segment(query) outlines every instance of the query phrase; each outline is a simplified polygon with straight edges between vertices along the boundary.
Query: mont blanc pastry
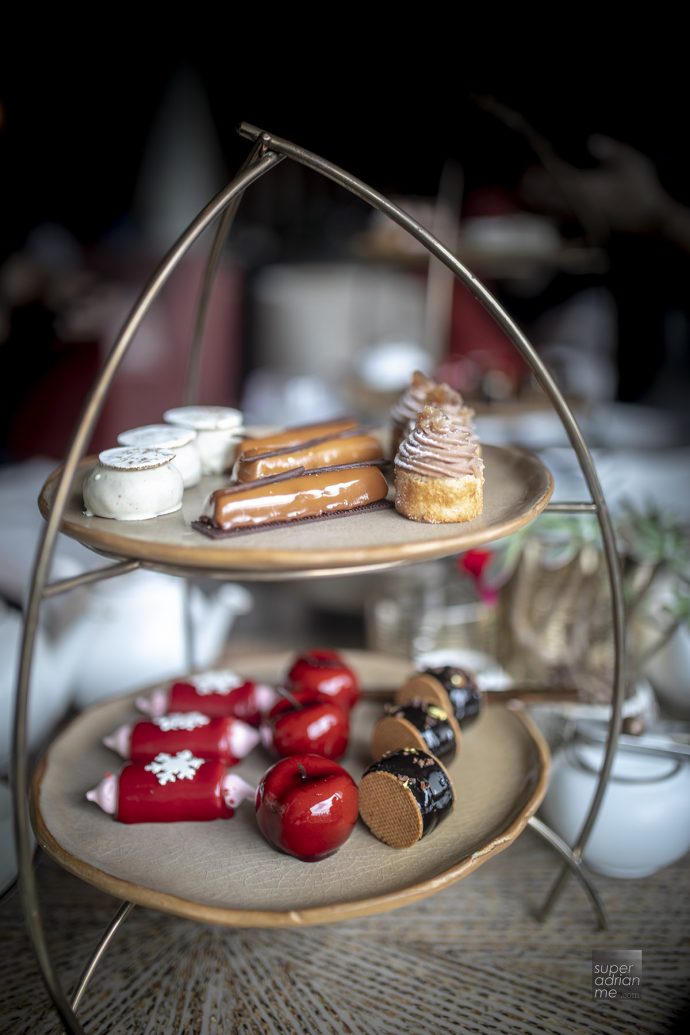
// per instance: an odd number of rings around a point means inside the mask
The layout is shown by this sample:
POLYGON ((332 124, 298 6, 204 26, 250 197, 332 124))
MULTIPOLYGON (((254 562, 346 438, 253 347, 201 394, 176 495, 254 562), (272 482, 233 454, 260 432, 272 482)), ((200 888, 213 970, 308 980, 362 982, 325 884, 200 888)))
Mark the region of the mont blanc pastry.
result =
POLYGON ((395 848, 410 847, 433 830, 452 810, 454 803, 454 793, 451 779, 440 761, 425 752, 408 748, 384 756, 365 771, 359 787, 359 806, 361 818, 377 838, 395 848))
POLYGON ((171 464, 175 454, 171 451, 138 447, 119 447, 100 452, 97 465, 88 474, 82 487, 86 515, 123 520, 144 520, 178 511, 181 507, 184 488, 183 478, 179 470, 171 464))
POLYGON ((391 408, 392 433, 391 456, 395 456, 400 443, 412 429, 418 415, 426 405, 436 405, 448 414, 459 416, 470 422, 474 412, 466 406, 461 395, 445 383, 437 383, 418 370, 412 374, 410 385, 391 408))
POLYGON ((451 415, 434 406, 426 406, 418 416, 413 430, 401 443, 395 459, 395 505, 397 510, 407 518, 432 523, 444 523, 468 521, 480 515, 483 508, 484 465, 479 453, 477 439, 471 426, 463 417, 451 415))
POLYGON ((199 712, 170 713, 147 721, 123 725, 103 740, 104 744, 125 758, 134 761, 147 761, 164 751, 172 755, 187 748, 195 755, 220 761, 229 767, 237 764, 259 743, 259 733, 253 726, 230 716, 212 718, 199 712))
POLYGON ((217 406, 187 406, 167 410, 163 416, 166 423, 196 431, 195 445, 198 450, 203 474, 221 474, 231 467, 236 454, 237 444, 243 433, 243 417, 241 412, 233 408, 217 406))
POLYGON ((199 483, 201 476, 201 463, 198 451, 195 445, 197 434, 193 429, 179 427, 169 424, 151 424, 122 432, 118 436, 118 444, 125 446, 172 450, 175 455, 172 462, 182 475, 185 488, 190 488, 199 483))
POLYGON ((256 790, 239 776, 227 773, 222 762, 202 759, 186 749, 174 754, 163 752, 147 762, 130 762, 117 774, 108 773, 96 788, 87 792, 86 798, 122 823, 206 821, 231 818, 239 804, 245 799, 255 798, 256 790))

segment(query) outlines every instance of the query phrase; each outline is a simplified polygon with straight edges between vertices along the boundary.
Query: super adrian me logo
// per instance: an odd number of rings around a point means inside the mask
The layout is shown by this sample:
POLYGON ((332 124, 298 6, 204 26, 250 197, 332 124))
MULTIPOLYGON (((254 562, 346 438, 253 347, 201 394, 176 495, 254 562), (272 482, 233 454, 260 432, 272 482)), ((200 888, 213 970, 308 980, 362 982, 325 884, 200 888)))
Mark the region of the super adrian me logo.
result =
POLYGON ((612 950, 592 950, 592 995, 594 1000, 631 999, 640 999, 642 967, 642 950, 612 950))

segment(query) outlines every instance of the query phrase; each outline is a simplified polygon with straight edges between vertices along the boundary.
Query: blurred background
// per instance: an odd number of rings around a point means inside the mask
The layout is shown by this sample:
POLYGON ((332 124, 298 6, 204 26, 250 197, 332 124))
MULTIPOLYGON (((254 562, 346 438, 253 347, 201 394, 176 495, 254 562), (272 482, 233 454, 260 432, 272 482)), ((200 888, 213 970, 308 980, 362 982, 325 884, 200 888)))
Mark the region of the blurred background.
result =
MULTIPOLYGON (((235 130, 244 119, 328 157, 395 199, 427 225, 489 286, 533 342, 577 413, 616 515, 631 503, 652 525, 653 550, 663 550, 666 525, 684 530, 690 518, 688 490, 690 353, 690 154, 680 130, 687 91, 671 78, 655 85, 628 72, 615 80, 608 65, 572 80, 552 74, 539 81, 488 73, 469 79, 450 65, 424 80, 369 66, 360 74, 317 58, 300 72, 261 74, 247 61, 183 55, 172 46, 122 67, 116 58, 56 54, 40 66, 9 61, 0 92, 0 166, 6 202, 0 239, 0 485, 4 513, 0 557, 0 593, 11 608, 22 607, 39 521, 33 500, 46 474, 63 455, 90 386, 130 308, 156 264, 200 208, 233 176, 251 146, 235 130)), ((585 498, 576 458, 529 371, 479 304, 398 228, 332 183, 286 161, 247 191, 224 253, 210 307, 203 357, 200 400, 240 406, 248 423, 291 423, 352 411, 371 424, 387 423, 389 408, 416 368, 453 385, 475 409, 481 439, 538 449, 556 476, 556 499, 585 498)), ((112 446, 121 430, 157 420, 180 401, 200 276, 211 239, 208 232, 173 275, 122 364, 89 447, 92 452, 112 446)), ((304 610, 286 605, 284 636, 294 640, 295 627, 331 638, 335 615, 341 637, 414 654, 436 645, 437 610, 415 648, 400 610, 400 576, 302 586, 304 610)), ((434 608, 447 606, 433 586, 450 584, 451 603, 477 602, 477 586, 461 563, 450 572, 412 570, 410 614, 416 614, 420 584, 434 608)), ((62 540, 55 563, 72 572, 97 562, 77 545, 62 540)), ((246 634, 260 631, 263 612, 244 593, 232 599, 246 634)), ((495 558, 488 582, 505 583, 515 568, 514 555, 495 558)), ((653 564, 645 535, 637 534, 637 560, 653 564)), ((571 527, 548 533, 574 541, 571 527)), ((258 586, 255 601, 272 592, 258 586)))
MULTIPOLYGON (((174 51, 119 72, 114 59, 55 62, 39 83, 32 67, 8 76, 1 97, 0 161, 6 201, 0 245, 0 337, 3 359, 0 452, 5 463, 38 454, 61 457, 83 397, 122 320, 156 261, 207 199, 233 175, 249 149, 235 131, 240 120, 250 121, 322 154, 418 212, 498 295, 533 340, 569 395, 585 404, 624 402, 629 408, 606 409, 595 435, 635 435, 641 442, 682 437, 690 373, 687 284, 689 234, 675 228, 690 203, 689 151, 678 129, 685 96, 666 81, 663 88, 627 79, 624 93, 604 76, 553 89, 459 79, 442 73, 430 84, 357 80, 329 93, 327 109, 316 103, 318 90, 291 77, 286 83, 254 82, 241 64, 177 57, 174 51)), ((446 283, 412 242, 340 188, 286 161, 247 193, 225 255, 211 314, 202 395, 209 402, 241 403, 251 419, 289 419, 296 409, 316 415, 341 407, 379 416, 416 365, 438 373, 475 402, 529 405, 537 394, 526 370, 464 287, 446 283)), ((95 449, 111 444, 117 430, 143 422, 178 399, 205 241, 180 269, 127 359, 93 441, 95 449)), ((548 437, 548 429, 522 427, 520 433, 548 437)))

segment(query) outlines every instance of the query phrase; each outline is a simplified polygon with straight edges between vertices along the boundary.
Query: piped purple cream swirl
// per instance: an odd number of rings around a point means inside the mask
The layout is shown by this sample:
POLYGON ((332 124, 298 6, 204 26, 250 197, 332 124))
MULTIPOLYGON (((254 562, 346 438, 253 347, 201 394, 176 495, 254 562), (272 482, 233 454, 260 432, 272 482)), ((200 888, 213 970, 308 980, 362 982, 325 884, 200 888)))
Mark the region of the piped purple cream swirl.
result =
POLYGON ((436 405, 447 413, 463 416, 469 422, 474 412, 465 405, 462 396, 447 384, 435 382, 420 371, 415 371, 412 376, 410 385, 391 408, 391 418, 397 425, 404 427, 413 423, 426 405, 436 405))
POLYGON ((435 406, 426 406, 418 416, 414 427, 400 445, 395 460, 395 467, 414 474, 433 477, 458 478, 468 476, 483 477, 484 463, 478 453, 478 442, 471 425, 461 416, 450 414, 435 406))

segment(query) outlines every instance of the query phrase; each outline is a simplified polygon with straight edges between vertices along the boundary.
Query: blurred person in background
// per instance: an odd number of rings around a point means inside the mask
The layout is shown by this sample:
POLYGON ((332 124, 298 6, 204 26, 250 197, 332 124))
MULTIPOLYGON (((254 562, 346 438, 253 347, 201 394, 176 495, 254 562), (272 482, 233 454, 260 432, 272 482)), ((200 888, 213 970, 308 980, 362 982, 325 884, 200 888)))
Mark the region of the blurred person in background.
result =
POLYGON ((690 210, 667 190, 651 157, 626 143, 601 135, 592 136, 587 145, 594 164, 581 168, 556 158, 551 169, 534 166, 527 170, 521 184, 521 198, 533 209, 563 219, 572 218, 574 212, 582 217, 591 241, 607 249, 610 259, 609 285, 616 301, 618 329, 619 400, 667 404, 679 408, 685 405, 690 377, 690 210))

